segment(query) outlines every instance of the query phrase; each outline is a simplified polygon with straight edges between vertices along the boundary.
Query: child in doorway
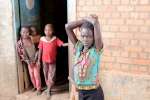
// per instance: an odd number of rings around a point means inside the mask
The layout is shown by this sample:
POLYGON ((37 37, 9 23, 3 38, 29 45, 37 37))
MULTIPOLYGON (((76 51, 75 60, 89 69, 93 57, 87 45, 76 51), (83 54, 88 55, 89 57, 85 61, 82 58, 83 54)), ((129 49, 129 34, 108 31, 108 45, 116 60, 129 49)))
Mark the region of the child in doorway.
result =
POLYGON ((42 58, 43 65, 43 69, 45 80, 47 87, 47 88, 46 92, 49 97, 51 94, 51 89, 54 84, 54 79, 56 68, 56 59, 57 51, 57 47, 66 46, 67 46, 67 43, 62 43, 64 42, 60 40, 60 39, 53 35, 54 33, 53 25, 51 24, 46 24, 44 30, 45 36, 44 36, 40 38, 40 42, 38 48, 39 46, 39 54, 38 61, 40 64, 40 59, 42 58))
POLYGON ((35 45, 36 49, 38 48, 39 40, 40 42, 40 37, 41 37, 37 30, 38 29, 34 26, 32 26, 30 27, 31 33, 31 39, 35 45))
POLYGON ((74 54, 72 70, 72 75, 68 77, 75 88, 76 92, 77 90, 79 94, 79 100, 104 100, 103 92, 100 85, 99 80, 99 68, 100 64, 99 63, 103 45, 101 37, 100 26, 98 21, 98 17, 96 15, 92 15, 89 17, 85 18, 81 20, 76 21, 66 24, 66 30, 67 34, 74 46, 75 51, 74 54), (78 40, 73 31, 73 29, 80 27, 81 40, 78 40))
POLYGON ((36 90, 37 88, 37 95, 40 95, 41 93, 41 84, 40 71, 39 73, 40 69, 40 66, 38 65, 37 64, 38 53, 36 51, 35 46, 32 41, 29 35, 30 33, 30 28, 26 26, 24 26, 21 28, 20 35, 21 33, 21 37, 20 39, 17 43, 17 51, 19 55, 21 61, 26 63, 28 66, 29 73, 31 81, 34 87, 33 90, 36 90))

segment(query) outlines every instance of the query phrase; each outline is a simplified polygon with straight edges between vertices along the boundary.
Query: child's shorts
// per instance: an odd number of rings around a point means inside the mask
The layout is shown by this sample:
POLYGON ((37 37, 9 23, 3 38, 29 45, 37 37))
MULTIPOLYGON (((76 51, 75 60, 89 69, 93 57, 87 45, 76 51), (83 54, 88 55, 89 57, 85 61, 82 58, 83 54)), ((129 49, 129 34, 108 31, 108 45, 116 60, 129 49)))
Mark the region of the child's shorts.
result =
POLYGON ((100 86, 96 89, 92 90, 79 90, 79 100, 104 100, 104 96, 102 88, 100 86))

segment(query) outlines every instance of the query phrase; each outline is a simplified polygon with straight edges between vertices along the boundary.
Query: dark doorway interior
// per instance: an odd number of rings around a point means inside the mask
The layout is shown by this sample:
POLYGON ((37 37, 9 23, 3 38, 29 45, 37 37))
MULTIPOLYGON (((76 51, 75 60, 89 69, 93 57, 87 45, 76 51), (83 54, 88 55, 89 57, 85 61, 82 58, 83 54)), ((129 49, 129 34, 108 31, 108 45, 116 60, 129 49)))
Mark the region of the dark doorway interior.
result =
MULTIPOLYGON (((52 23, 54 25, 55 35, 66 43, 67 41, 68 43, 68 38, 65 31, 65 24, 67 21, 67 0, 41 0, 41 27, 42 35, 44 35, 43 31, 45 24, 50 23, 52 23)), ((59 48, 58 49, 57 59, 56 74, 56 81, 55 85, 56 87, 61 85, 68 84, 68 77, 67 79, 68 75, 68 47, 61 47, 59 48)))

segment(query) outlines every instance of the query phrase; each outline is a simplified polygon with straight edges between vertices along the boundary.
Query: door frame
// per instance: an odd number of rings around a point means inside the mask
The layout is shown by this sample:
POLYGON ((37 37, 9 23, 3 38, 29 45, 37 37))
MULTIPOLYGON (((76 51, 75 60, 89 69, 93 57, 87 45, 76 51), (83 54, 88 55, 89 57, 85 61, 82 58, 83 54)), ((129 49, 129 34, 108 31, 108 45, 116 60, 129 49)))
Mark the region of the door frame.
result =
MULTIPOLYGON (((67 22, 72 21, 77 19, 77 0, 67 0, 67 17, 68 15, 67 21, 69 21, 67 22)), ((73 46, 70 40, 68 38, 68 44, 69 42, 68 49, 68 58, 69 62, 68 60, 69 64, 69 77, 71 74, 71 69, 72 63, 72 59, 73 51, 72 53, 73 47, 73 46)), ((69 81, 69 91, 71 91, 71 85, 69 81)))
MULTIPOLYGON (((15 39, 14 37, 15 40, 14 40, 16 44, 18 37, 17 39, 19 32, 20 27, 21 25, 20 16, 20 12, 19 8, 20 10, 19 1, 17 0, 11 0, 12 6, 12 11, 13 15, 12 13, 13 17, 12 15, 13 19, 13 31, 14 35, 15 39)), ((24 85, 23 80, 23 68, 21 63, 19 59, 17 51, 15 52, 16 54, 16 63, 17 77, 18 92, 19 93, 23 93, 24 91, 24 86, 23 83, 24 85)))

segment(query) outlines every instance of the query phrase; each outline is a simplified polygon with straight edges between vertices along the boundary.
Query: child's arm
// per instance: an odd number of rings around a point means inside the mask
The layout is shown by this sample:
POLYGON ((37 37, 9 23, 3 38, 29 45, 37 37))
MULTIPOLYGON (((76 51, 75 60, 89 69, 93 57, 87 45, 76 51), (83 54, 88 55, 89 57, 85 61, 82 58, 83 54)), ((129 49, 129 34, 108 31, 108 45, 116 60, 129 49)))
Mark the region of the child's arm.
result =
POLYGON ((37 62, 40 67, 40 62, 42 54, 42 49, 39 49, 38 54, 38 62, 37 62))
POLYGON ((38 51, 39 53, 38 49, 35 54, 35 61, 39 60, 38 59, 38 51))
POLYGON ((77 20, 79 21, 70 22, 65 25, 66 31, 67 34, 72 43, 75 45, 78 40, 73 30, 76 28, 81 26, 84 22, 84 20, 77 20))
POLYGON ((101 36, 100 25, 98 20, 98 16, 96 15, 91 15, 90 17, 85 19, 86 20, 90 22, 94 25, 94 37, 96 49, 100 50, 101 49, 103 48, 103 44, 101 36))
POLYGON ((63 43, 62 46, 64 47, 68 46, 68 43, 63 43))

